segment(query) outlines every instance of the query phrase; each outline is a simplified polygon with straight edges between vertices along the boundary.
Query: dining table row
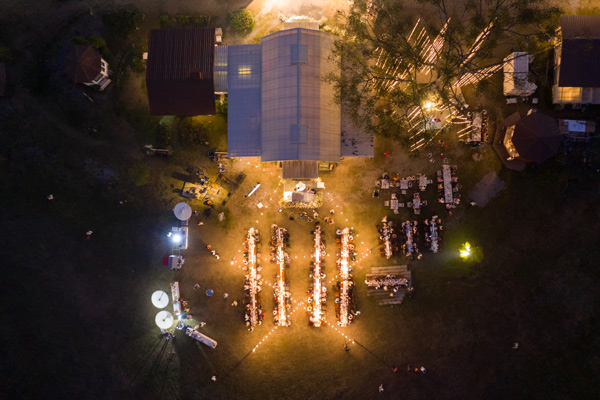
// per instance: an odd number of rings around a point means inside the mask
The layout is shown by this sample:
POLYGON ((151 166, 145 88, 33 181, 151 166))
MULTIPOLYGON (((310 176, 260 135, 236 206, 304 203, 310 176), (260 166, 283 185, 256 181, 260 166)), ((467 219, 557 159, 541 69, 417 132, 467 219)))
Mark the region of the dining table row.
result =
POLYGON ((393 254, 393 247, 392 240, 395 235, 394 231, 393 222, 388 220, 387 216, 381 220, 382 225, 376 225, 379 233, 379 243, 383 246, 380 250, 381 255, 387 259, 391 258, 393 254))
POLYGON ((325 247, 325 243, 322 237, 322 233, 321 226, 317 224, 313 233, 313 250, 311 256, 309 279, 310 278, 309 288, 307 292, 308 297, 307 308, 307 312, 309 319, 309 326, 319 327, 327 324, 326 315, 326 308, 327 290, 325 282, 326 275, 324 271, 324 257, 326 254, 325 247))
POLYGON ((245 311, 244 316, 246 325, 252 331, 255 326, 261 324, 264 317, 261 306, 261 293, 262 279, 260 261, 260 235, 258 230, 254 228, 249 228, 245 233, 244 246, 245 250, 244 255, 244 269, 248 272, 245 274, 244 289, 244 301, 245 311))
POLYGON ((354 284, 352 274, 352 263, 356 258, 354 243, 354 230, 351 228, 346 228, 336 231, 336 243, 339 248, 337 263, 338 276, 335 293, 335 308, 339 326, 347 326, 353 322, 355 306, 354 301, 354 284))
POLYGON ((289 313, 291 308, 291 301, 289 283, 285 278, 285 270, 289 265, 289 256, 285 250, 289 245, 289 234, 287 229, 272 224, 271 249, 273 255, 274 253, 275 262, 277 266, 276 282, 274 286, 274 303, 273 308, 274 324, 277 326, 289 326, 291 322, 289 317, 289 313))

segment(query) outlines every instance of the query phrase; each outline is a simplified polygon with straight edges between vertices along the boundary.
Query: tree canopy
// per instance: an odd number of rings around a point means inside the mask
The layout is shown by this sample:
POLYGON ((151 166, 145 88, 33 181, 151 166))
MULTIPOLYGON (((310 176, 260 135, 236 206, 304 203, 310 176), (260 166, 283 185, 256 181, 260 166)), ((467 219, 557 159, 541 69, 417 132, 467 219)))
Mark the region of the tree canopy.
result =
POLYGON ((546 5, 546 0, 417 0, 423 8, 424 15, 419 18, 406 11, 401 0, 357 0, 349 12, 339 14, 336 28, 340 35, 333 48, 341 68, 341 75, 328 77, 336 85, 338 100, 343 103, 355 122, 369 131, 407 141, 406 129, 414 125, 415 115, 425 117, 427 107, 460 108, 461 101, 460 86, 476 82, 501 68, 509 46, 518 44, 530 51, 554 34, 560 10, 546 5))

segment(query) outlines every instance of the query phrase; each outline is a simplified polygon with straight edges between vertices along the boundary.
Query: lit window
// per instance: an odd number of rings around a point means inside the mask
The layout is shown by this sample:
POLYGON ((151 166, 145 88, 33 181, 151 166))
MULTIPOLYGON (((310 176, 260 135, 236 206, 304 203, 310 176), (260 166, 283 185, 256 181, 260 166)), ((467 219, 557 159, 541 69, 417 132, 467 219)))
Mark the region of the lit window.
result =
POLYGON ((247 76, 251 74, 251 66, 245 65, 243 65, 238 67, 238 75, 247 75, 247 76))

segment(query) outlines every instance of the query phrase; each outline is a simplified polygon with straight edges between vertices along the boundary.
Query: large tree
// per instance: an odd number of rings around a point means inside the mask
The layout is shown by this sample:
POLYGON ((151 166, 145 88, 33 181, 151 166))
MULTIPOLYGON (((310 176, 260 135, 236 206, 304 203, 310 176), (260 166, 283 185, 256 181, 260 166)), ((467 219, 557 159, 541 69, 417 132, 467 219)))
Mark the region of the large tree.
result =
POLYGON ((428 106, 461 109, 460 85, 475 82, 501 68, 504 59, 508 54, 506 43, 520 44, 531 51, 532 45, 541 43, 553 35, 559 10, 546 5, 546 0, 418 0, 421 15, 415 15, 414 8, 406 10, 401 0, 357 0, 349 12, 339 14, 337 24, 339 38, 335 44, 335 52, 342 71, 341 75, 329 77, 336 84, 338 97, 357 124, 375 133, 396 137, 408 143, 410 134, 406 134, 419 118, 425 118, 428 106))

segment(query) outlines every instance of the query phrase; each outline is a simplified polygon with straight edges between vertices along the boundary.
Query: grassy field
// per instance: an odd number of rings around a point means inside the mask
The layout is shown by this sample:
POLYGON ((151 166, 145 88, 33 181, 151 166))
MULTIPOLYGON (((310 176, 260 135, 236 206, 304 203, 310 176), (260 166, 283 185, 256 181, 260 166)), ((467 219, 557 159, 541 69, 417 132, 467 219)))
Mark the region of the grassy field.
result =
MULTIPOLYGON (((0 137, 0 224, 2 228, 3 298, 1 397, 13 399, 103 398, 196 399, 284 399, 385 398, 428 399, 584 399, 597 397, 600 345, 598 259, 600 180, 597 144, 579 148, 518 174, 504 169, 489 145, 481 148, 482 162, 473 162, 472 152, 447 134, 448 156, 458 166, 463 196, 486 174, 494 170, 507 187, 484 208, 462 206, 450 217, 436 203, 433 187, 424 194, 430 204, 419 220, 437 213, 445 220, 445 250, 411 264, 416 294, 401 306, 381 307, 367 297, 363 281, 371 267, 407 263, 401 255, 386 261, 378 256, 376 224, 390 211, 370 195, 380 173, 411 175, 421 172, 433 176, 440 167, 439 148, 431 148, 437 161, 431 165, 424 155, 410 156, 390 140, 376 138, 374 159, 347 159, 322 177, 326 185, 322 215, 334 208, 336 224, 324 228, 330 251, 336 226, 354 226, 360 261, 355 265, 356 297, 361 316, 342 333, 354 341, 349 352, 344 352, 345 337, 333 327, 309 328, 305 308, 312 224, 297 218, 298 211, 277 212, 281 188, 276 165, 248 160, 227 160, 225 175, 233 179, 243 172, 247 177, 207 218, 201 201, 190 201, 201 216, 191 219, 190 245, 183 270, 176 273, 161 265, 170 249, 166 234, 176 222, 171 208, 182 199, 176 192, 187 166, 203 168, 213 180, 219 172, 206 156, 209 146, 182 143, 175 128, 171 139, 176 154, 169 160, 145 156, 140 147, 155 138, 157 120, 149 117, 143 91, 143 76, 128 70, 121 87, 116 85, 92 104, 60 80, 52 80, 41 94, 30 64, 40 54, 52 57, 59 49, 38 43, 37 26, 24 36, 10 35, 8 43, 23 50, 22 56, 9 66, 11 98, 1 100, 0 137), (241 300, 244 272, 240 266, 244 228, 255 226, 266 236, 273 222, 290 229, 292 262, 288 275, 295 304, 291 327, 274 329, 270 318, 251 333, 244 328, 242 308, 230 306, 233 300, 241 300), (179 332, 171 343, 159 336, 150 299, 153 290, 167 290, 171 280, 178 280, 196 321, 205 321, 204 333, 220 342, 215 350, 204 347, 179 332), (457 248, 467 240, 484 256, 479 263, 459 260, 457 248), (149 172, 146 183, 136 186, 128 170, 141 165, 149 172), (217 261, 205 250, 209 243, 223 256, 217 261), (425 375, 407 371, 407 366, 428 368, 425 375), (258 181, 262 186, 253 197, 244 197, 258 181), (93 229, 92 240, 82 240, 83 233, 93 229), (216 293, 212 298, 204 294, 209 287, 216 293), (216 218, 223 210, 225 222, 216 218)), ((64 2, 45 36, 69 41, 71 32, 59 27, 81 3, 64 2)), ((208 141, 215 146, 225 146, 223 116, 194 120, 206 128, 208 141)), ((267 263, 264 270, 263 307, 270 311, 274 266, 267 263)), ((333 285, 335 254, 326 256, 327 285, 333 285)), ((13 9, 9 26, 18 26, 30 13, 13 9)), ((147 2, 150 16, 178 10, 160 10, 159 2, 147 2)), ((398 222, 414 217, 405 210, 391 219, 398 222)), ((335 328, 332 299, 327 316, 335 328)), ((510 110, 498 108, 493 115, 506 116, 510 110)))

